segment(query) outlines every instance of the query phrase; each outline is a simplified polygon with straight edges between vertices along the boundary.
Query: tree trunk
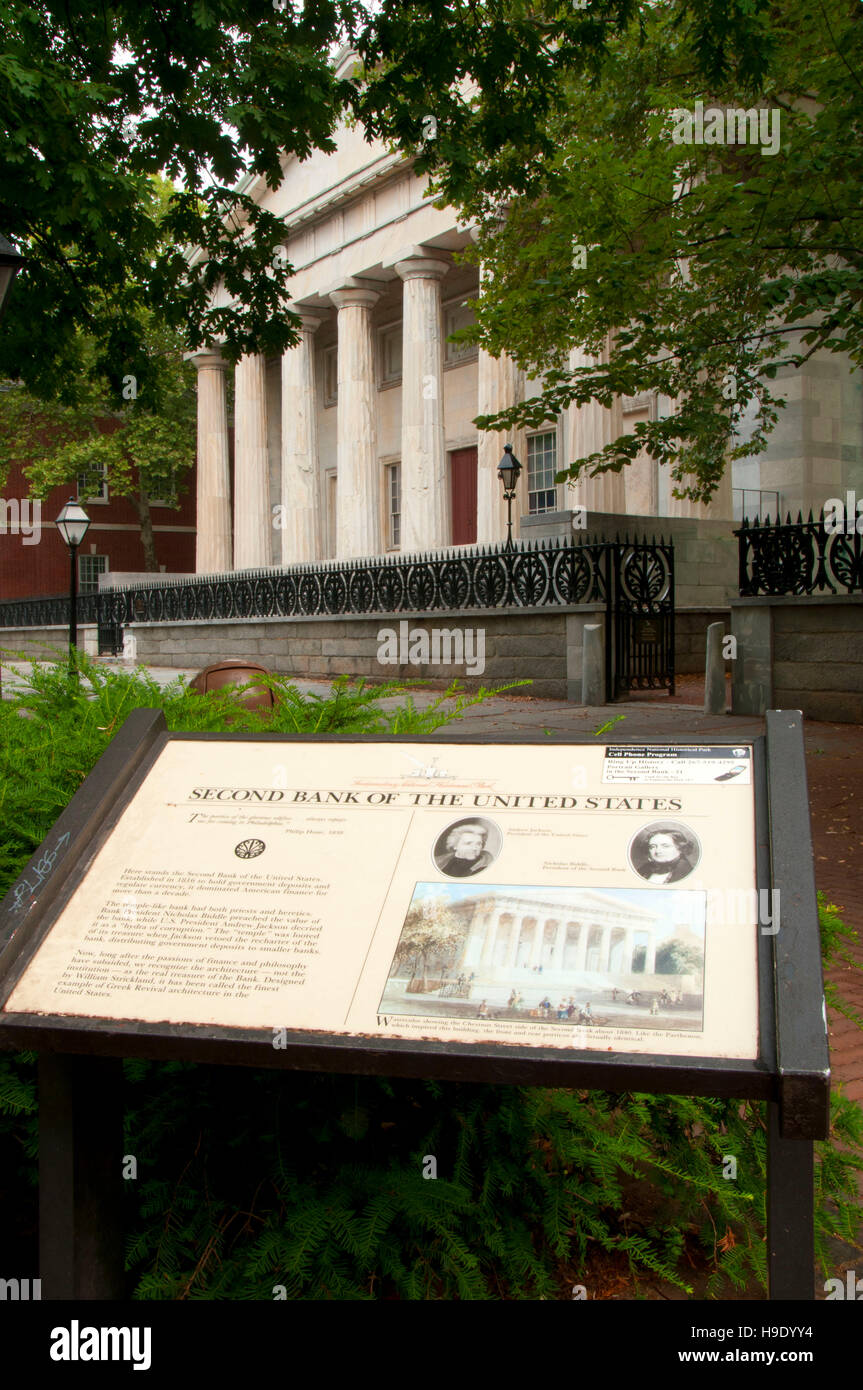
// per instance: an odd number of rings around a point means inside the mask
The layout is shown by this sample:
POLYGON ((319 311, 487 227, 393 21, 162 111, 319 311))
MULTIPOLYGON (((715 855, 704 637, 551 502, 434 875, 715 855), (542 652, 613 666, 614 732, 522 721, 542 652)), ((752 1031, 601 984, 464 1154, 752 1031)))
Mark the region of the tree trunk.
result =
POLYGON ((140 474, 137 494, 130 494, 130 499, 137 513, 140 529, 140 534, 144 557, 144 568, 146 572, 159 572, 159 567, 156 552, 149 497, 140 474))

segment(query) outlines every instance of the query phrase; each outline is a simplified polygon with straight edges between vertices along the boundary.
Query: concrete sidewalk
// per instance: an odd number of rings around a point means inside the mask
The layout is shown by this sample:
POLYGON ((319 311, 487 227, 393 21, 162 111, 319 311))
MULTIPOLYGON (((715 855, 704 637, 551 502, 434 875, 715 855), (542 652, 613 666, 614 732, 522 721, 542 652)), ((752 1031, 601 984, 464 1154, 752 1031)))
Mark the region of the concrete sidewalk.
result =
MULTIPOLYGON (((647 735, 668 737, 689 734, 707 739, 718 734, 750 736, 763 732, 764 721, 756 717, 704 716, 694 704, 664 696, 600 706, 585 706, 566 701, 542 699, 518 691, 487 698, 482 703, 466 710, 460 721, 469 724, 470 733, 495 734, 512 730, 586 737, 611 720, 619 719, 613 732, 629 740, 647 735)), ((380 701, 386 711, 400 706, 408 694, 419 709, 426 709, 443 695, 443 690, 405 686, 405 692, 380 701)), ((2 685, 5 698, 24 687, 30 663, 12 662, 2 665, 2 685)), ((148 672, 162 688, 178 678, 188 681, 198 673, 197 668, 146 667, 148 672)), ((297 679, 293 683, 300 692, 326 697, 332 689, 332 681, 297 679)), ((105 659, 99 664, 118 672, 136 670, 135 663, 105 659)))

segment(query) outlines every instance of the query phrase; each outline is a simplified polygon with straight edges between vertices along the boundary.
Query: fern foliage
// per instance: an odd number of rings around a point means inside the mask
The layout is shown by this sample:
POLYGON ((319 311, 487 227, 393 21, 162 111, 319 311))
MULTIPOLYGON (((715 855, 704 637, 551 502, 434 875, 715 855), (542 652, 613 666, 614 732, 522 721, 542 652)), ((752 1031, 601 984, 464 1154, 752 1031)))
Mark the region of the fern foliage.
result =
MULTIPOLYGON (((138 1178, 125 1184, 129 1294, 139 1299, 523 1300, 569 1298, 568 1281, 590 1267, 596 1251, 618 1255, 635 1272, 655 1275, 691 1293, 693 1252, 709 1267, 708 1297, 765 1282, 766 1127, 763 1105, 727 1099, 355 1078, 127 1060, 124 1152, 138 1159, 138 1178), (424 1177, 428 1157, 435 1158, 437 1177, 424 1177), (736 1176, 726 1177, 728 1157, 735 1158, 736 1176)), ((81 680, 61 665, 36 666, 24 691, 0 703, 0 894, 5 892, 132 708, 160 706, 171 729, 421 734, 442 726, 492 691, 467 697, 454 686, 421 712, 401 686, 370 686, 341 679, 328 699, 301 694, 289 681, 269 677, 278 700, 273 716, 246 710, 232 693, 198 696, 178 680, 163 690, 146 672, 116 673, 81 658, 81 680)), ((35 1056, 0 1056, 0 1197, 13 1218, 15 1248, 31 1249, 35 1274, 36 1123, 35 1056)), ((831 1139, 816 1146, 816 1253, 827 1274, 831 1238, 854 1239, 860 1217, 856 1178, 863 1165, 863 1112, 837 1090, 833 1098, 831 1139)), ((854 934, 831 903, 818 899, 825 969, 838 959, 853 964, 854 934)), ((833 985, 827 1000, 863 1026, 833 985)))

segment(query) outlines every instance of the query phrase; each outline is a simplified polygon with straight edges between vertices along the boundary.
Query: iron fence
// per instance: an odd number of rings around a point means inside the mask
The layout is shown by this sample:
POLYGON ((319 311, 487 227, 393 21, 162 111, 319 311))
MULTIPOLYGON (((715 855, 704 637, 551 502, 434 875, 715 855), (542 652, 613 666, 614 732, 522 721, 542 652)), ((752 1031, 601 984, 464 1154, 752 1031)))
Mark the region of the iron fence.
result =
MULTIPOLYGON (((143 623, 430 611, 460 611, 473 608, 522 607, 604 602, 607 595, 607 555, 611 543, 578 542, 569 539, 527 543, 507 551, 504 545, 413 556, 395 556, 188 577, 108 589, 79 598, 79 622, 143 623)), ((11 600, 0 603, 0 624, 8 627, 37 626, 68 621, 68 595, 45 598, 11 600)))
POLYGON ((831 521, 827 524, 823 514, 814 520, 811 510, 807 521, 799 511, 796 523, 788 512, 786 520, 744 522, 734 533, 739 540, 739 591, 741 596, 778 595, 850 594, 863 592, 863 536, 857 531, 854 518, 840 528, 831 521))
MULTIPOLYGON (((360 615, 554 607, 593 603, 606 609, 611 639, 607 644, 607 688, 611 699, 633 687, 674 689, 674 549, 661 538, 626 538, 608 541, 567 538, 419 554, 184 577, 108 589, 78 599, 78 624, 98 624, 100 653, 121 650, 123 629, 130 624, 200 622, 346 614, 360 615)), ((68 622, 68 595, 0 601, 0 628, 39 627, 68 622)))

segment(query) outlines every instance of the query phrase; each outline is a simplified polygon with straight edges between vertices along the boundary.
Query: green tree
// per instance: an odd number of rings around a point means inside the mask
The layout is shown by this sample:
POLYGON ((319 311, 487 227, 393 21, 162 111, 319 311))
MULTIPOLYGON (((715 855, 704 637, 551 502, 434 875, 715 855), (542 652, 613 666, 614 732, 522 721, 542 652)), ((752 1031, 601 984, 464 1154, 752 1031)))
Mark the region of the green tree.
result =
MULTIPOLYGON (((0 229, 25 253, 28 263, 11 296, 0 341, 0 378, 20 379, 39 397, 73 400, 82 331, 96 344, 99 363, 119 399, 123 377, 146 378, 148 310, 184 333, 190 349, 218 339, 232 362, 246 352, 278 354, 296 342, 296 319, 284 306, 293 269, 283 249, 284 223, 255 199, 262 187, 277 188, 287 159, 334 148, 335 126, 344 115, 360 116, 369 132, 420 147, 438 122, 438 148, 466 182, 482 150, 513 149, 506 186, 517 178, 524 147, 550 148, 544 124, 564 98, 566 74, 594 69, 604 45, 620 25, 651 10, 635 0, 590 0, 586 9, 558 0, 388 0, 374 6, 348 0, 162 0, 157 5, 115 0, 93 12, 55 0, 7 0, 0 12, 0 229), (341 44, 350 44, 363 57, 365 74, 337 77, 332 59, 341 44), (163 173, 175 186, 164 210, 153 210, 152 178, 163 173), (479 114, 463 100, 467 82, 483 94, 479 114)), ((745 70, 760 61, 751 0, 691 0, 687 5, 702 62, 723 71, 728 62, 745 70)))
POLYGON ((704 960, 703 951, 696 946, 676 940, 671 940, 658 947, 656 953, 656 974, 691 974, 699 976, 703 973, 704 960))
POLYGON ((118 407, 109 383, 97 373, 93 364, 94 344, 81 342, 81 365, 75 377, 76 399, 73 404, 39 400, 20 383, 7 383, 0 393, 0 485, 14 464, 22 469, 34 497, 43 497, 57 484, 79 485, 82 498, 98 491, 103 476, 111 495, 126 497, 134 507, 140 527, 145 569, 156 572, 159 568, 150 508, 151 498, 177 508, 195 457, 195 368, 183 360, 182 340, 176 331, 151 327, 143 343, 149 355, 146 391, 139 396, 137 382, 131 375, 123 389, 126 397, 118 407))
POLYGON ((423 898, 410 906, 395 954, 395 960, 398 967, 410 963, 413 981, 418 975, 425 982, 430 962, 435 958, 442 959, 449 967, 466 936, 466 922, 452 910, 446 897, 423 898))
MULTIPOLYGON (((642 450, 671 467, 678 495, 708 501, 729 460, 761 451, 783 402, 773 383, 822 347, 863 362, 863 213, 860 192, 863 169, 863 9, 851 0, 821 0, 802 15, 798 0, 702 5, 700 15, 685 0, 660 0, 630 9, 622 33, 607 21, 592 61, 561 63, 536 99, 517 94, 512 122, 501 108, 499 88, 445 92, 438 106, 437 136, 422 146, 422 166, 433 171, 439 195, 481 226, 480 242, 467 258, 483 259, 491 274, 478 301, 478 325, 464 332, 495 355, 508 351, 520 366, 545 376, 540 391, 524 404, 477 421, 484 428, 537 425, 572 404, 656 390, 673 403, 670 415, 640 424, 596 454, 569 461, 561 478, 622 469, 642 450), (675 143, 683 132, 675 111, 693 111, 698 100, 706 107, 767 108, 779 120, 779 148, 766 154, 760 144, 675 143), (598 356, 612 334, 610 360, 572 369, 570 348, 598 356)), ((420 137, 404 102, 382 124, 405 147, 420 137)), ((526 26, 546 10, 517 2, 508 7, 526 26)), ((589 3, 579 22, 592 26, 612 8, 589 3)), ((416 112, 434 96, 426 87, 411 94, 416 112)), ((405 76, 396 66, 389 81, 405 76)))

